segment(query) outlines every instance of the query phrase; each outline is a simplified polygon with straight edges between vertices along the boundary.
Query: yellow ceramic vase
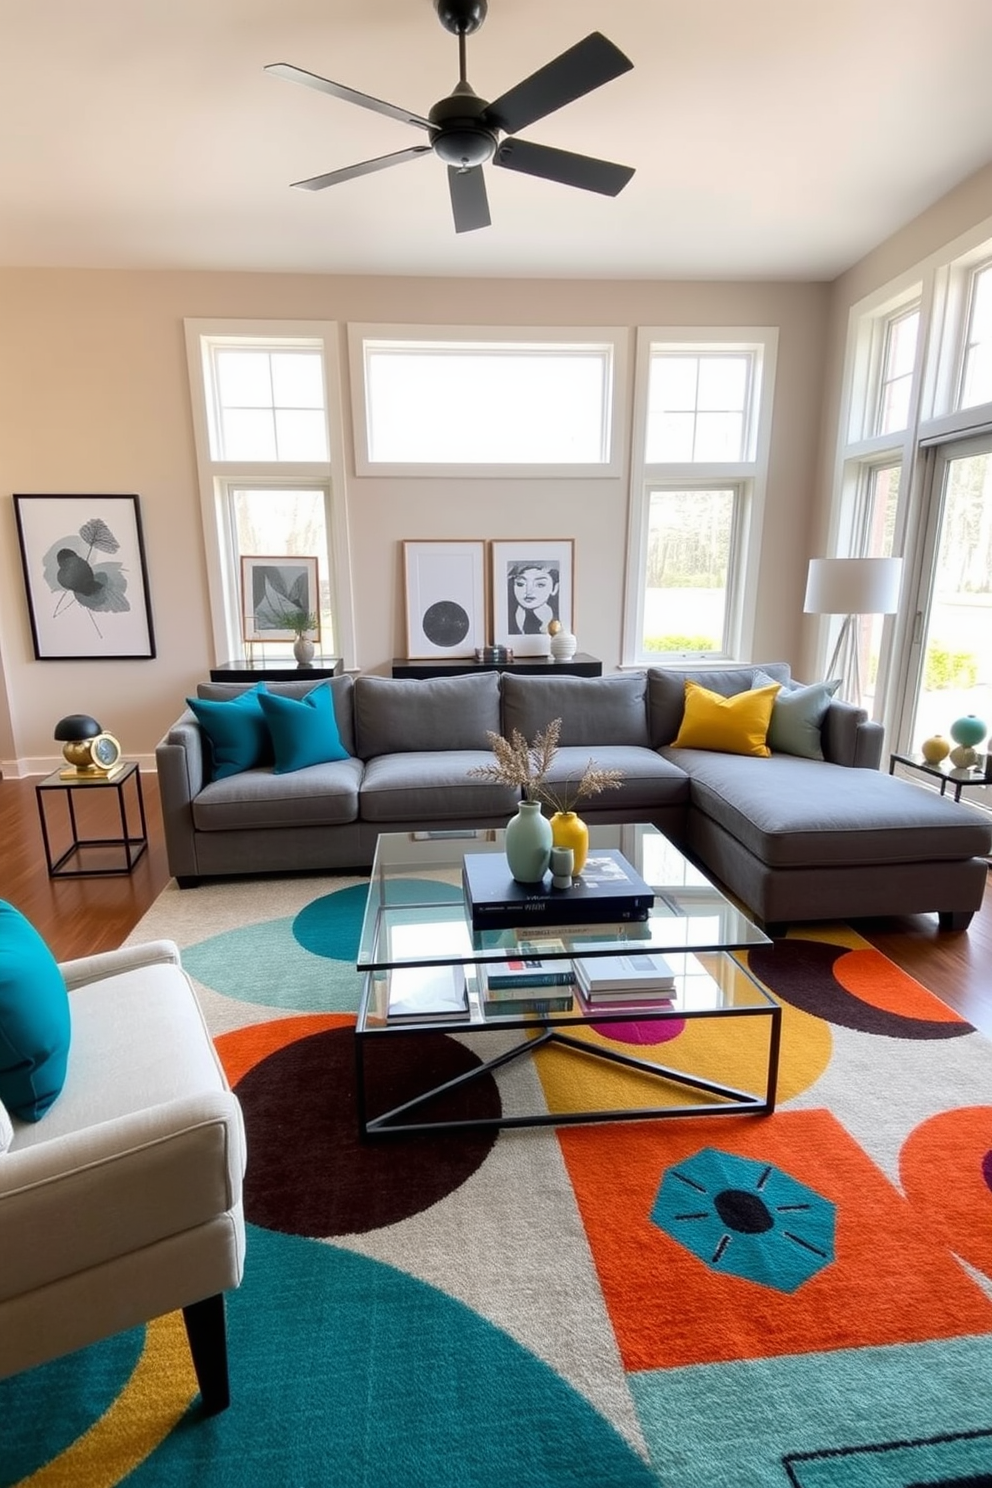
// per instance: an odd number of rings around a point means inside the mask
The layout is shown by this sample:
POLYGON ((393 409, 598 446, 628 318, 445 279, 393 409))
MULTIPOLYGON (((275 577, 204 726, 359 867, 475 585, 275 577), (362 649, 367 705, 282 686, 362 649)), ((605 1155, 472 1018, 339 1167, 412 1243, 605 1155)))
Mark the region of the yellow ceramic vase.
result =
POLYGON ((564 848, 571 848, 573 852, 573 875, 579 875, 584 867, 588 853, 589 841, 588 825, 573 811, 554 813, 550 820, 552 831, 553 846, 564 848))

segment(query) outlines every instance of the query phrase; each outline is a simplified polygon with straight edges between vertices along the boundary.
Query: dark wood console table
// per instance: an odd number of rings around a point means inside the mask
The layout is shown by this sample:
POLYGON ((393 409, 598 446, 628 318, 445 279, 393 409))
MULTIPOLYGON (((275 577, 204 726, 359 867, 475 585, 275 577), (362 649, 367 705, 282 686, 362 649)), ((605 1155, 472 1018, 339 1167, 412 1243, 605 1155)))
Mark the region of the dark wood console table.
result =
POLYGON ((300 666, 294 660, 284 662, 271 658, 255 660, 227 661, 210 670, 210 681, 251 682, 261 680, 319 680, 341 675, 343 663, 340 657, 315 656, 310 665, 300 666))
POLYGON ((469 658, 422 660, 395 657, 392 662, 392 677, 397 678, 410 678, 427 679, 495 671, 512 673, 518 675, 547 675, 597 677, 602 675, 602 661, 586 653, 578 652, 569 661, 559 662, 543 657, 526 657, 512 662, 496 663, 476 662, 469 658))

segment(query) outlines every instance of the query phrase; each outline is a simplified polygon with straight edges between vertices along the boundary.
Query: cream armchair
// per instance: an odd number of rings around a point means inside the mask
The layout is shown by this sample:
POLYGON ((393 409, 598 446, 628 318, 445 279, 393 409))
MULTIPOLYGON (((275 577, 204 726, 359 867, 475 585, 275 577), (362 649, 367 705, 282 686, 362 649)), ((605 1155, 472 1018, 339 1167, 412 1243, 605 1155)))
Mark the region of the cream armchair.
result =
POLYGON ((229 1404, 224 1292, 241 1282, 245 1237, 241 1197, 246 1148, 240 1106, 229 1088, 174 943, 158 941, 62 964, 70 997, 72 1036, 65 1088, 38 1123, 14 1121, 9 1147, 0 1153, 0 1377, 15 1373, 181 1307, 204 1409, 212 1414, 229 1404))

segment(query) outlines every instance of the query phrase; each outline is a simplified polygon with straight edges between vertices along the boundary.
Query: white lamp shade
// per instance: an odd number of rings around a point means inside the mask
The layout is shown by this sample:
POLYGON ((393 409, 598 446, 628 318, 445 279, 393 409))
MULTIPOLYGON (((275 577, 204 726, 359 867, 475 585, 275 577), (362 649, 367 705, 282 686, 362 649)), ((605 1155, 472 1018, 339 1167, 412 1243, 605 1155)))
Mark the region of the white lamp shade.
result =
POLYGON ((879 558, 823 558, 810 560, 804 608, 804 613, 858 615, 896 613, 898 604, 903 559, 899 557, 879 558))

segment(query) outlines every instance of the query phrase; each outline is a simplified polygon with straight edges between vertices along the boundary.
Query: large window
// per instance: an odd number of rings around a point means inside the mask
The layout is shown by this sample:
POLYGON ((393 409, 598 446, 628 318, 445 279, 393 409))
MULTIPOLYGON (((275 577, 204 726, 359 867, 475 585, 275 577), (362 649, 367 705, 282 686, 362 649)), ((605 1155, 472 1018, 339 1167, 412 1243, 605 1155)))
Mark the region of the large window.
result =
POLYGON ((471 330, 353 326, 349 329, 357 473, 455 476, 460 474, 601 475, 618 473, 620 465, 617 396, 620 353, 625 341, 622 332, 471 330))
MULTIPOLYGON (((870 684, 862 700, 889 729, 889 747, 916 752, 929 731, 945 733, 956 716, 973 711, 984 719, 992 708, 990 619, 992 607, 992 223, 987 223, 906 274, 904 282, 883 288, 851 312, 844 440, 840 448, 830 550, 838 556, 903 556, 902 586, 898 615, 859 619, 860 671, 870 684)), ((829 621, 821 629, 822 655, 832 643, 829 621)))
POLYGON ((245 604, 241 589, 241 561, 243 557, 316 558, 319 593, 313 597, 320 622, 319 643, 322 653, 342 656, 353 665, 353 642, 338 391, 335 376, 337 352, 335 327, 321 326, 280 334, 285 328, 265 323, 246 327, 187 322, 187 337, 216 660, 253 656, 290 660, 289 641, 246 641, 245 604))
POLYGON ((745 457, 754 363, 753 353, 730 354, 715 352, 694 355, 657 349, 652 351, 649 364, 648 414, 645 456, 647 463, 735 461, 745 457))
POLYGON ((328 445, 322 351, 301 346, 267 349, 259 346, 228 344, 207 339, 205 346, 208 373, 211 453, 214 460, 244 462, 327 461, 328 445))
POLYGON ((774 329, 731 332, 642 330, 639 337, 635 393, 635 431, 624 662, 638 665, 675 658, 715 659, 744 654, 753 617, 753 570, 760 539, 776 345, 774 329))
POLYGON ((909 423, 910 403, 920 317, 918 306, 890 318, 885 322, 884 342, 876 419, 876 434, 886 434, 905 429, 909 423))
POLYGON ((965 339, 960 406, 965 408, 992 401, 992 265, 987 265, 972 273, 967 332, 965 339))

